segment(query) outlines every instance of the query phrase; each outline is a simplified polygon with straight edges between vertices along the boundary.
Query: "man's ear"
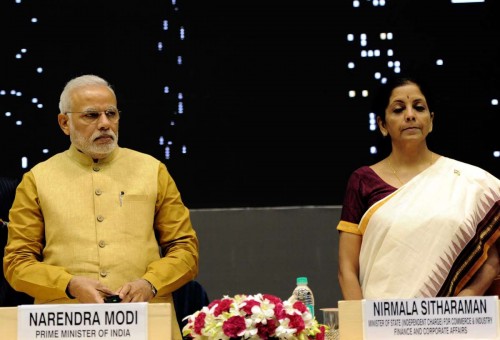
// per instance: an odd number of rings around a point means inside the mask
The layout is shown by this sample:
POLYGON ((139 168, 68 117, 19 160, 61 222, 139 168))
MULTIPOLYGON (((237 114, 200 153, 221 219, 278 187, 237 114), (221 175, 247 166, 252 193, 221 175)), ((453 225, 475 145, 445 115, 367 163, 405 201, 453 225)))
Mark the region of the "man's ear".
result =
POLYGON ((70 134, 69 122, 69 118, 67 114, 61 113, 59 113, 58 116, 58 122, 60 127, 65 134, 69 136, 70 134))

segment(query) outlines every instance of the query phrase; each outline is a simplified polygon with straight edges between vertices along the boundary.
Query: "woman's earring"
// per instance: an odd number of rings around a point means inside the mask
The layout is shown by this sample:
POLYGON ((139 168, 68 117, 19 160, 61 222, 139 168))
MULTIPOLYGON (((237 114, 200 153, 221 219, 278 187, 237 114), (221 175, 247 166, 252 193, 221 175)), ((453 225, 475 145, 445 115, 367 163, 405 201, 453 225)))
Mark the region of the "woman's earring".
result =
POLYGON ((388 134, 387 131, 383 131, 381 132, 383 136, 383 137, 387 137, 388 134))

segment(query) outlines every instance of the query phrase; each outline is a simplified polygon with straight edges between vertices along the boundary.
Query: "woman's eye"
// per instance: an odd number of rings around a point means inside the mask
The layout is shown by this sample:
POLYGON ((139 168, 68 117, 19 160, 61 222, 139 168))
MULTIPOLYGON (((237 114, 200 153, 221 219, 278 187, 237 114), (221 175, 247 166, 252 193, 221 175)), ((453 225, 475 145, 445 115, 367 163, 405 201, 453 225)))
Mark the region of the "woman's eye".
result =
POLYGON ((427 109, 423 106, 415 106, 415 110, 420 111, 418 112, 423 112, 427 109))
POLYGON ((403 112, 404 108, 400 107, 396 107, 398 108, 394 108, 393 111, 395 113, 399 113, 403 112))

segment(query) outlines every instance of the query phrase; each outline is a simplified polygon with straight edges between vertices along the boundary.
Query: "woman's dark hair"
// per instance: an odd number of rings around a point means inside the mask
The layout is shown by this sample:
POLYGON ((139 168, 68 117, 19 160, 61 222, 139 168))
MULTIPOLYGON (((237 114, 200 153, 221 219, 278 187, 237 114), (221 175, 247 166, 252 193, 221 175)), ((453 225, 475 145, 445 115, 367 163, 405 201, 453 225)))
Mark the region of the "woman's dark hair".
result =
POLYGON ((423 80, 410 76, 401 76, 394 78, 390 79, 387 83, 381 85, 375 93, 374 98, 372 102, 372 112, 379 116, 385 121, 385 110, 389 103, 389 99, 394 89, 402 86, 410 84, 414 84, 419 87, 420 90, 426 99, 429 110, 432 112, 434 105, 433 101, 431 97, 431 92, 428 87, 423 80))

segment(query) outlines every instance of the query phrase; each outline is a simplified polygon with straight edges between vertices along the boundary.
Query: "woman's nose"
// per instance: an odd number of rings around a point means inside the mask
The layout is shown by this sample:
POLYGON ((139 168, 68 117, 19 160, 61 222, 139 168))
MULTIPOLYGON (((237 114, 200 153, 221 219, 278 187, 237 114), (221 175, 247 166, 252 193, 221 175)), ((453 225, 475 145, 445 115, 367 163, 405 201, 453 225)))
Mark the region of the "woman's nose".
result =
POLYGON ((409 108, 411 109, 408 109, 405 116, 405 120, 408 121, 415 120, 416 118, 415 119, 415 114, 413 110, 413 109, 409 108))

